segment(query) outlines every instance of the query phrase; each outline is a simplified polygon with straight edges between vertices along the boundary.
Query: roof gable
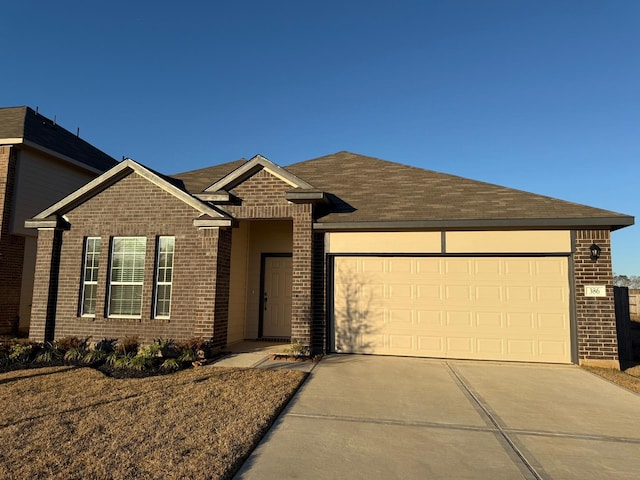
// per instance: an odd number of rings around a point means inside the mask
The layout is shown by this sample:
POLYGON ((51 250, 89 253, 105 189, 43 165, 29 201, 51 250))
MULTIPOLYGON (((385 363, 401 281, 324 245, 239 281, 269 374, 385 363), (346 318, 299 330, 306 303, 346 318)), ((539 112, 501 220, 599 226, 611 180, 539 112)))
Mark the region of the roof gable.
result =
POLYGON ((126 159, 114 167, 42 212, 27 221, 27 227, 38 227, 41 222, 55 215, 62 215, 115 183, 119 180, 132 173, 137 174, 200 212, 199 222, 198 226, 231 226, 232 219, 228 214, 197 199, 160 175, 153 171, 130 159, 126 159))
POLYGON ((202 191, 205 193, 215 193, 221 191, 228 191, 254 175, 262 169, 291 186, 292 189, 298 188, 303 189, 313 189, 314 187, 301 178, 277 165, 260 155, 256 155, 250 160, 226 175, 202 191))

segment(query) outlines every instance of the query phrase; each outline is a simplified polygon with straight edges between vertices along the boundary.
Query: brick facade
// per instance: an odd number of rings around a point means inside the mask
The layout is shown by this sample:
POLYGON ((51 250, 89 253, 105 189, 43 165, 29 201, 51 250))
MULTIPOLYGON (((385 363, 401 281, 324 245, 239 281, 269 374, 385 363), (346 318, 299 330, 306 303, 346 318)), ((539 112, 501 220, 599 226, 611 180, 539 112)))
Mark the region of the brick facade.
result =
MULTIPOLYGON (((30 336, 36 340, 59 338, 70 335, 91 336, 93 340, 138 336, 143 343, 159 337, 181 339, 197 336, 214 340, 216 345, 225 346, 227 339, 231 266, 232 232, 230 228, 196 228, 192 222, 201 212, 133 172, 66 213, 70 230, 41 229, 39 233, 35 288, 30 336), (147 240, 141 318, 105 318, 110 247, 110 240, 115 236, 144 236, 147 240), (171 319, 154 319, 152 311, 155 268, 156 240, 159 235, 175 236, 175 249, 171 319), (79 309, 84 239, 88 236, 102 237, 95 317, 79 317, 79 309)), ((324 352, 327 341, 327 271, 324 233, 313 231, 314 207, 311 203, 291 203, 284 196, 293 186, 263 169, 237 182, 231 191, 237 202, 222 207, 238 220, 290 220, 292 224, 291 243, 281 249, 283 253, 290 246, 292 255, 292 299, 291 338, 309 346, 313 353, 324 352)), ((606 230, 579 230, 573 232, 574 244, 573 262, 578 359, 580 363, 614 366, 618 364, 615 315, 613 301, 610 232, 606 230), (584 297, 584 285, 606 285, 606 297, 584 297), (595 241, 602 248, 598 261, 590 260, 590 246, 595 241)))
POLYGON ((61 233, 61 243, 59 268, 57 273, 53 230, 41 229, 39 233, 34 299, 30 337, 35 340, 44 340, 54 320, 55 338, 70 336, 91 336, 94 342, 104 338, 119 338, 136 335, 143 342, 150 342, 155 338, 187 339, 196 336, 214 339, 221 347, 226 341, 226 313, 228 301, 228 275, 230 251, 230 233, 217 228, 199 229, 192 225, 199 212, 152 183, 133 173, 65 214, 72 228, 61 233), (113 236, 146 236, 146 249, 141 318, 105 318, 110 247, 110 241, 113 236), (170 319, 154 319, 152 309, 155 269, 156 241, 159 235, 175 236, 175 247, 172 302, 170 319), (95 317, 79 317, 79 308, 84 240, 88 236, 102 237, 100 257, 96 312, 95 317), (51 287, 57 277, 57 289, 51 287))
POLYGON ((610 233, 608 230, 577 230, 575 234, 575 250, 573 256, 573 260, 575 280, 575 314, 577 327, 578 355, 580 364, 598 365, 619 368, 614 301, 613 296, 613 278, 611 258, 610 233), (606 285, 606 297, 585 297, 584 285, 606 285), (591 260, 590 247, 594 242, 602 249, 598 260, 591 260))
POLYGON ((25 245, 24 238, 10 233, 10 217, 16 177, 16 157, 14 149, 9 146, 0 146, 0 153, 0 283, 0 334, 13 334, 17 333, 19 322, 20 299, 22 278, 22 269, 25 245))

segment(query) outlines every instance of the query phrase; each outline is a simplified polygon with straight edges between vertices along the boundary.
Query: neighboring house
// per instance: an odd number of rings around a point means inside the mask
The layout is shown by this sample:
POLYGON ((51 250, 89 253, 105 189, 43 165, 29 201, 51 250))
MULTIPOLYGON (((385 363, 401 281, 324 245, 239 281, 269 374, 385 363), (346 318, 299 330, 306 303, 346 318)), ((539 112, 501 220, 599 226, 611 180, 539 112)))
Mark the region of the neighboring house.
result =
POLYGON ((40 114, 27 107, 0 108, 0 334, 28 333, 36 252, 36 231, 24 227, 25 220, 72 192, 117 163, 114 159, 40 114))
POLYGON ((27 226, 39 229, 31 339, 40 340, 76 335, 97 339, 136 335, 145 343, 159 337, 181 339, 196 336, 211 338, 220 347, 247 339, 294 339, 317 352, 325 351, 434 357, 618 365, 609 232, 634 223, 633 217, 560 200, 346 152, 341 152, 282 168, 261 156, 167 177, 128 159, 28 221, 27 226))

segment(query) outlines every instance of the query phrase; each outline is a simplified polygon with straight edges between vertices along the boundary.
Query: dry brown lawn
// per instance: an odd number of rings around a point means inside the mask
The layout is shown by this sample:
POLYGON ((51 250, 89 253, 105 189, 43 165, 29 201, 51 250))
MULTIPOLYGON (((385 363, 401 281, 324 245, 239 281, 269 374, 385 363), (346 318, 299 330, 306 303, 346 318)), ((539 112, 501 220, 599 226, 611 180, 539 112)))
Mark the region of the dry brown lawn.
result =
POLYGON ((636 393, 640 393, 640 364, 626 369, 624 371, 594 367, 582 367, 587 370, 600 376, 608 380, 636 393))
POLYGON ((208 366, 179 372, 171 375, 138 379, 116 380, 90 368, 55 367, 0 373, 0 433, 2 440, 0 451, 0 479, 208 479, 229 478, 251 451, 304 379, 305 373, 285 370, 232 369, 208 366))

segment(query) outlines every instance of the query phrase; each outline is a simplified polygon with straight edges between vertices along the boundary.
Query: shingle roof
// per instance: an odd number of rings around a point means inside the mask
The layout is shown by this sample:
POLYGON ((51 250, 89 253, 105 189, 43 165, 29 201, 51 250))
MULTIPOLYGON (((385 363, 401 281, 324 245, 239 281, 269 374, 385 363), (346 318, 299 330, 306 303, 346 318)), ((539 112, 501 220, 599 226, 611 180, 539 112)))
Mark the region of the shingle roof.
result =
MULTIPOLYGON (((286 170, 310 183, 315 188, 329 193, 334 208, 316 221, 328 228, 359 224, 371 228, 390 226, 401 228, 438 226, 459 227, 558 226, 605 226, 614 229, 633 224, 633 217, 614 212, 496 185, 347 152, 333 154, 287 166, 286 170)), ((197 193, 242 164, 244 160, 234 162, 172 176, 182 179, 190 193, 197 193)))
POLYGON ((73 159, 101 171, 107 170, 118 163, 115 159, 95 147, 57 124, 26 106, 14 107, 0 108, 0 139, 21 139, 73 159))
POLYGON ((183 182, 186 189, 189 193, 194 194, 200 193, 219 180, 246 163, 247 159, 240 159, 238 160, 229 162, 204 168, 172 175, 170 176, 183 182))

